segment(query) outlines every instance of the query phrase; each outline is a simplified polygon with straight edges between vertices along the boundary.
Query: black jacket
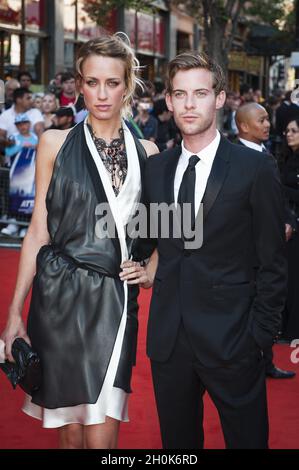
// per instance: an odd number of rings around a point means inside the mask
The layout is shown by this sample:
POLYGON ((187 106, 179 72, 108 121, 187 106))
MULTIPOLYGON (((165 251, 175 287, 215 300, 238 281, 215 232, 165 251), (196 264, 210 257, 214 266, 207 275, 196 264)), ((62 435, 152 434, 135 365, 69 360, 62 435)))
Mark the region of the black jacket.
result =
MULTIPOLYGON (((233 361, 249 354, 257 344, 262 349, 270 345, 280 326, 280 320, 285 301, 287 268, 285 254, 284 214, 279 177, 275 161, 271 157, 232 143, 222 137, 211 170, 203 200, 203 246, 195 250, 186 250, 182 238, 157 239, 159 262, 154 284, 148 325, 147 352, 151 359, 164 362, 170 356, 181 320, 199 361, 208 366, 215 366, 233 361), (258 262, 258 270, 254 269, 252 258, 256 254, 258 262)), ((149 203, 172 203, 174 199, 174 177, 181 150, 181 146, 148 158, 145 174, 145 197, 149 203)))

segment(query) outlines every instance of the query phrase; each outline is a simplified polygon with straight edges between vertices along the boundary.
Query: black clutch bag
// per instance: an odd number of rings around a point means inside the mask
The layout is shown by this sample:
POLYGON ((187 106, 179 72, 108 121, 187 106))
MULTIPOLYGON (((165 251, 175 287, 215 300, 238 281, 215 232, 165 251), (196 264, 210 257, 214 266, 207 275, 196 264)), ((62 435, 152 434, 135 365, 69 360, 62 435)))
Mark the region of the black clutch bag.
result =
POLYGON ((33 351, 31 346, 22 338, 16 338, 12 345, 12 355, 15 361, 15 363, 7 361, 4 363, 0 363, 0 367, 5 373, 12 385, 14 390, 18 384, 26 393, 31 395, 34 391, 38 390, 41 384, 42 377, 40 360, 36 352, 33 351))

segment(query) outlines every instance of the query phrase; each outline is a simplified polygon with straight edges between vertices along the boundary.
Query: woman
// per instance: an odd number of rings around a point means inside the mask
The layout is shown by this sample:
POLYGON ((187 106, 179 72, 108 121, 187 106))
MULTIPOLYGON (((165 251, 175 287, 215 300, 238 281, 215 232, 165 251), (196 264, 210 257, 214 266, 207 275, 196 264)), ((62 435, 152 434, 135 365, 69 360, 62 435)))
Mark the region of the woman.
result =
POLYGON ((77 62, 78 85, 90 113, 84 121, 68 131, 49 130, 42 135, 37 156, 36 181, 36 201, 32 220, 23 244, 15 292, 10 307, 7 325, 2 337, 6 344, 6 356, 11 361, 11 345, 15 337, 22 337, 29 341, 40 356, 43 368, 43 382, 41 388, 25 401, 24 412, 43 421, 44 427, 60 428, 60 448, 116 448, 120 421, 127 421, 127 404, 132 366, 134 362, 137 330, 137 290, 119 279, 120 263, 129 259, 134 249, 133 241, 125 233, 125 228, 135 210, 141 194, 141 180, 146 154, 158 153, 156 146, 150 142, 134 140, 122 119, 128 112, 137 81, 136 75, 137 61, 130 47, 116 35, 92 40, 82 45, 77 62), (116 228, 114 239, 112 231, 104 238, 100 215, 103 204, 116 228), (22 307, 33 282, 32 296, 28 320, 28 337, 21 317, 22 307))
POLYGON ((290 341, 299 338, 299 303, 298 284, 299 262, 299 235, 298 237, 299 206, 299 119, 290 121, 286 128, 285 134, 288 147, 285 160, 282 166, 282 180, 285 194, 289 202, 290 207, 294 214, 297 224, 297 229, 293 233, 292 238, 287 242, 288 265, 288 292, 286 309, 283 328, 283 337, 290 341))
POLYGON ((43 115, 44 119, 45 130, 49 129, 53 124, 53 120, 55 116, 55 114, 54 114, 57 109, 57 99, 54 93, 46 93, 44 97, 43 97, 41 110, 43 115))

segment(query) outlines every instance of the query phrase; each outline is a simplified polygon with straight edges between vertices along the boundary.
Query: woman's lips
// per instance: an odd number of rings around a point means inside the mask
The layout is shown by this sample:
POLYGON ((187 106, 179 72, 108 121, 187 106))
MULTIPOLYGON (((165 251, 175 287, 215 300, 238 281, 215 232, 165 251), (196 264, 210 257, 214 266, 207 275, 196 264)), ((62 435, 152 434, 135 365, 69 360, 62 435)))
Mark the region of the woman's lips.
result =
POLYGON ((102 111, 106 111, 110 109, 111 107, 111 105, 97 105, 95 106, 98 110, 102 111))

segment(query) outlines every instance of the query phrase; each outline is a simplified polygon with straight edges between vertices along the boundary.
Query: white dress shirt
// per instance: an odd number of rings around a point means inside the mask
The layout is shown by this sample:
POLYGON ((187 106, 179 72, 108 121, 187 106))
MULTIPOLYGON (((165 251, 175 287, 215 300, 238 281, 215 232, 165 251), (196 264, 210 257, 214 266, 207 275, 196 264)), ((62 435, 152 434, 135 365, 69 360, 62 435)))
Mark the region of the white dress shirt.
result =
POLYGON ((175 206, 177 203, 178 195, 183 176, 189 162, 189 158, 193 155, 197 155, 200 159, 195 167, 196 171, 195 194, 195 215, 197 213, 204 194, 213 163, 221 138, 219 131, 217 129, 215 139, 206 147, 198 153, 193 153, 187 150, 182 140, 182 152, 177 166, 174 183, 174 194, 175 206))
POLYGON ((245 140, 247 139, 240 138, 239 139, 245 146, 258 151, 261 152, 266 151, 268 152, 264 144, 261 144, 261 145, 251 141, 245 140))

